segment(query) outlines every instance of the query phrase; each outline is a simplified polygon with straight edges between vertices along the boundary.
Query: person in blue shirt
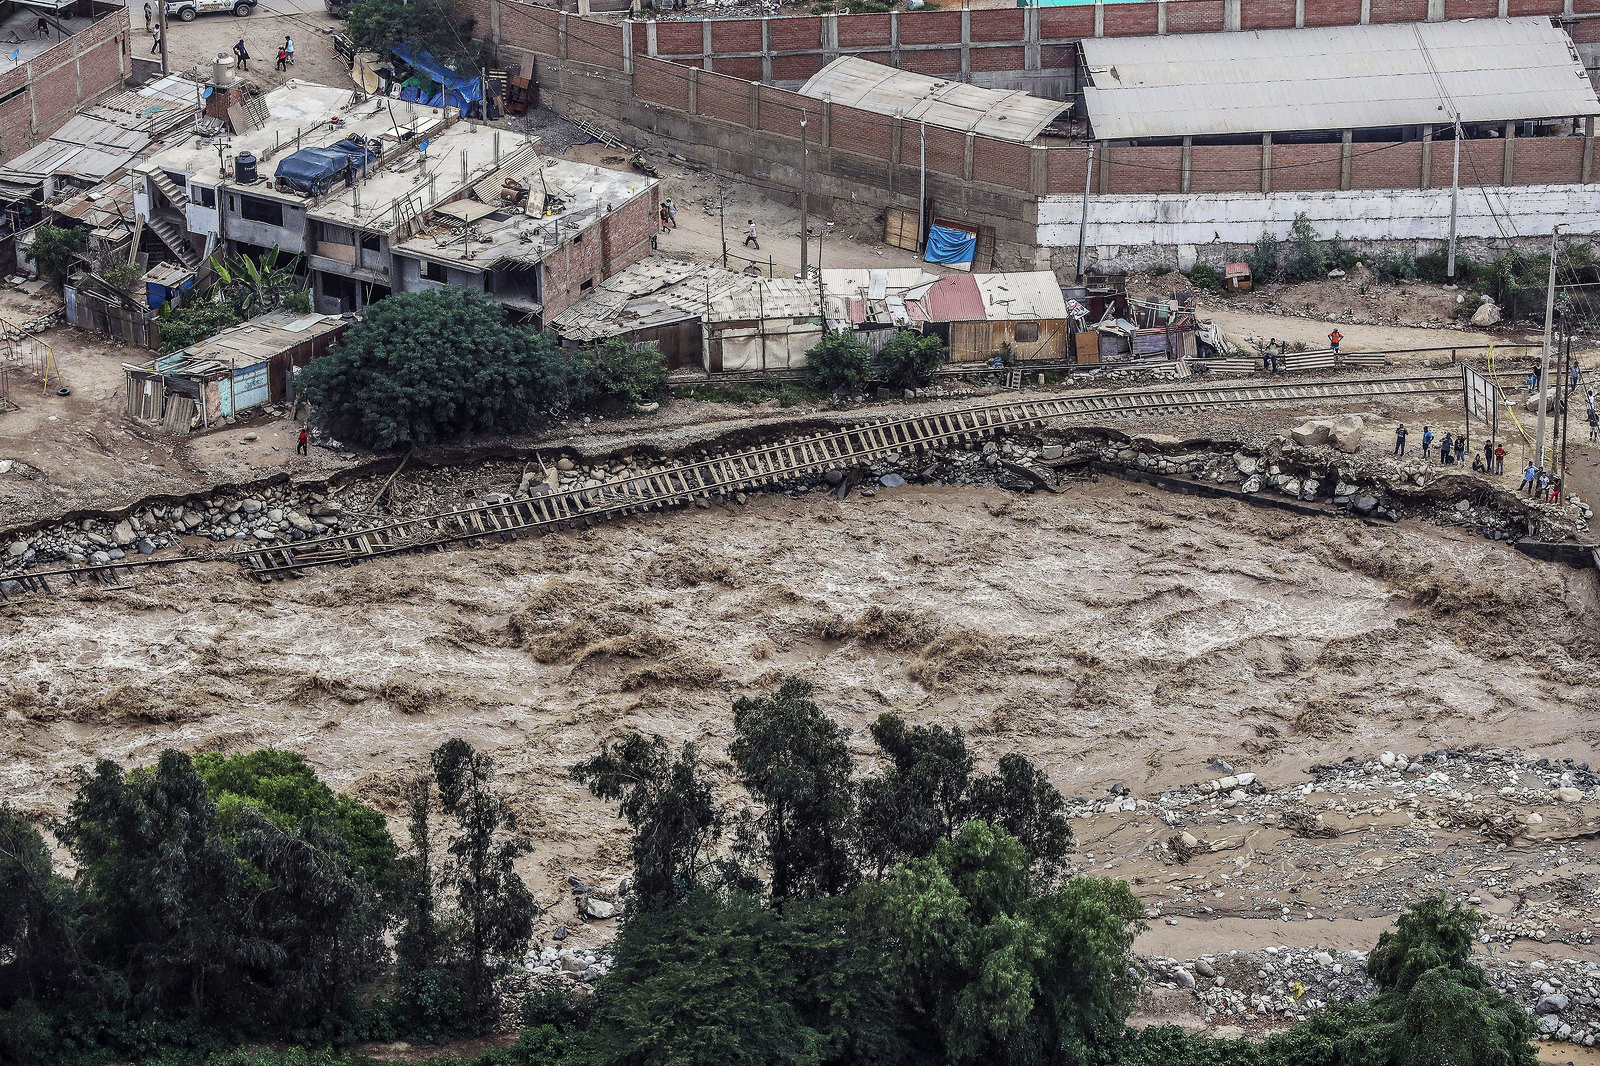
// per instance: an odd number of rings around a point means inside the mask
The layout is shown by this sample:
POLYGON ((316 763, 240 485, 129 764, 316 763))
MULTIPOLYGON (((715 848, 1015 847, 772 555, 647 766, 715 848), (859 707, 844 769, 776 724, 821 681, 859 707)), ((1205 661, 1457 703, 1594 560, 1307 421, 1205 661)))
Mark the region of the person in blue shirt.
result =
POLYGON ((1422 449, 1425 461, 1431 461, 1431 455, 1430 453, 1434 436, 1432 433, 1431 428, 1425 425, 1421 440, 1422 449))

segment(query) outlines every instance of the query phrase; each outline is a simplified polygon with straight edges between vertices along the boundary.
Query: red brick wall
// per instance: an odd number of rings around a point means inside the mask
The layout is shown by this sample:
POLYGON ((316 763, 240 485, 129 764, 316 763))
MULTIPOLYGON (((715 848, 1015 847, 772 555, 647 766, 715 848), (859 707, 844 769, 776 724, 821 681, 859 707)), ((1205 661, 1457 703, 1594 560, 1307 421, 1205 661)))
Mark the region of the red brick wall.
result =
MULTIPOLYGON (((689 71, 672 63, 640 57, 635 59, 635 72, 633 82, 634 93, 639 99, 680 110, 687 110, 689 102, 688 81, 689 71)), ((702 109, 704 101, 702 90, 702 109)))
POLYGON ((1305 11, 1305 26, 1309 27, 1358 24, 1362 7, 1360 0, 1308 0, 1305 11))
POLYGON ((891 159, 892 127, 888 119, 873 114, 835 105, 829 111, 829 134, 832 147, 884 160, 891 159))
POLYGON ((961 16, 959 12, 921 11, 903 13, 899 19, 899 39, 902 44, 931 44, 959 42, 961 37, 961 16))
POLYGON ((567 57, 569 61, 621 70, 624 64, 623 51, 623 27, 592 20, 579 19, 574 16, 567 16, 567 57))
POLYGON ((702 71, 698 89, 698 105, 701 114, 741 124, 747 123, 749 119, 749 98, 752 90, 749 82, 702 71))
MULTIPOLYGON (((1106 36, 1150 35, 1158 32, 1158 13, 1154 3, 1111 4, 1104 7, 1103 27, 1106 36)), ((1093 36, 1092 9, 1090 9, 1091 23, 1084 36, 1093 36)), ((1172 11, 1180 4, 1168 4, 1169 28, 1172 11)))
MULTIPOLYGON (((1095 21, 1093 7, 1076 6, 1040 9, 1041 36, 1048 39, 1083 37, 1093 36, 1095 21)), ((1113 12, 1122 13, 1122 4, 1107 8, 1108 20, 1113 12)))
MULTIPOLYGON (((1262 151, 1260 145, 1225 145, 1221 146, 1197 146, 1191 149, 1191 167, 1190 192, 1260 191, 1261 175, 1262 151)), ((1177 165, 1181 165, 1181 149, 1168 149, 1179 153, 1177 165)), ((1175 188, 1179 179, 1175 174, 1172 180, 1175 188)))
POLYGON ((1383 23, 1425 21, 1427 16, 1427 0, 1372 0, 1370 11, 1371 23, 1383 23))
MULTIPOLYGON (((703 50, 703 30, 699 21, 688 21, 684 22, 656 22, 657 55, 699 55, 703 50)), ((502 11, 509 5, 502 2, 502 11)))
POLYGON ((1588 19, 1574 22, 1569 29, 1570 34, 1576 43, 1594 43, 1600 40, 1600 20, 1588 19))
POLYGON ((1001 42, 1022 41, 1024 34, 1024 16, 1022 11, 1015 9, 988 9, 970 11, 970 40, 974 42, 1001 42))
MULTIPOLYGON (((760 95, 760 129, 798 138, 800 134, 801 109, 798 105, 803 99, 796 94, 786 92, 767 86, 760 86, 758 90, 760 95)), ((805 101, 808 105, 813 101, 805 101)))
POLYGON ((1242 29, 1247 30, 1266 28, 1291 28, 1295 26, 1295 0, 1241 0, 1240 19, 1242 29))
MULTIPOLYGON (((963 176, 965 165, 965 134, 929 126, 926 130, 926 164, 928 169, 959 177, 963 176)), ((914 123, 902 126, 902 160, 918 160, 919 144, 919 129, 914 123)))
MULTIPOLYGON (((801 54, 789 56, 776 56, 771 59, 772 75, 775 80, 800 80, 807 79, 824 65, 821 54, 801 54)), ((756 70, 748 76, 750 80, 760 80, 759 59, 752 62, 756 70)))
MULTIPOLYGON (((762 48, 761 21, 752 19, 718 19, 710 21, 711 39, 711 50, 714 56, 720 53, 759 52, 762 48)), ((699 29, 699 22, 691 23, 699 29)))
POLYGON ((1339 185, 1341 146, 1337 144, 1274 144, 1272 156, 1271 187, 1273 191, 1337 189, 1339 185))
POLYGON ((1577 182, 1581 179, 1583 141, 1582 137, 1557 137, 1553 138, 1521 138, 1516 141, 1512 183, 1519 185, 1577 182))
POLYGON ((656 231, 659 206, 659 186, 655 186, 648 195, 641 195, 603 219, 601 225, 603 262, 602 267, 603 276, 608 277, 650 255, 650 239, 656 231))
POLYGON ((1172 0, 1168 4, 1166 29, 1168 33, 1219 31, 1224 27, 1224 6, 1222 0, 1172 0))
MULTIPOLYGON (((1460 179, 1463 187, 1474 186, 1481 184, 1498 185, 1502 176, 1503 140, 1467 140, 1462 142, 1460 179)), ((1452 179, 1453 145, 1450 141, 1435 141, 1432 146, 1431 163, 1431 187, 1449 187, 1452 179)))
POLYGON ((960 49, 949 48, 945 49, 901 52, 901 68, 933 76, 943 76, 960 73, 960 49))
POLYGON ((1420 182, 1421 146, 1420 141, 1388 144, 1370 143, 1357 143, 1352 146, 1352 157, 1350 187, 1354 189, 1393 188, 1416 188, 1420 182))
POLYGON ((25 91, 0 103, 0 157, 9 158, 21 153, 34 143, 31 134, 31 108, 29 96, 25 91))
POLYGON ((1087 150, 1068 148, 1053 148, 1048 151, 1047 176, 1047 192, 1054 194, 1073 194, 1081 196, 1084 190, 1085 168, 1087 161, 1087 150))
POLYGON ((1508 15, 1513 16, 1523 15, 1562 14, 1563 6, 1560 0, 1508 0, 1508 15))
POLYGON ((1600 12, 1600 0, 1574 0, 1573 5, 1573 9, 1575 13, 1591 13, 1600 12))
POLYGON ((1030 173, 1030 147, 983 137, 974 140, 974 175, 976 179, 1028 192, 1031 186, 1030 173))
POLYGON ((973 71, 1006 71, 1023 69, 1025 62, 1025 49, 1020 46, 1015 47, 994 47, 970 50, 970 66, 973 71))
POLYGON ((1496 17, 1498 12, 1498 0, 1444 0, 1445 14, 1447 20, 1473 17, 1488 18, 1496 17))
MULTIPOLYGON (((770 49, 774 51, 795 51, 807 49, 820 49, 822 21, 819 17, 802 17, 773 18, 769 22, 768 37, 770 49)), ((759 48, 759 23, 757 29, 757 48, 759 48)))
POLYGON ((868 15, 843 16, 838 19, 837 29, 839 45, 843 48, 850 48, 879 45, 888 46, 892 40, 891 16, 887 14, 866 14, 868 15))
MULTIPOLYGON (((1109 161, 1106 192, 1129 193, 1175 192, 1181 188, 1181 149, 1176 147, 1114 147, 1106 150, 1109 161)), ((1100 165, 1097 152, 1096 167, 1100 165)))

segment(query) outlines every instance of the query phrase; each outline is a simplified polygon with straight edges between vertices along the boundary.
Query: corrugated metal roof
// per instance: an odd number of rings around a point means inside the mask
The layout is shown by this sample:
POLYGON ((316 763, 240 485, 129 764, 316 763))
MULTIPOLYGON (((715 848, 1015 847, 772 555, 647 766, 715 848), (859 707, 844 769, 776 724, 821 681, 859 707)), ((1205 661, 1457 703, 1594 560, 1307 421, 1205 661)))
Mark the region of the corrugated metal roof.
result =
POLYGON ((1094 84, 1085 88, 1086 108, 1096 137, 1105 140, 1448 124, 1452 107, 1466 123, 1600 115, 1600 104, 1569 36, 1545 17, 1512 18, 1141 37, 1105 37, 1081 41, 1094 84))
POLYGON ((987 316, 984 300, 974 277, 968 274, 952 274, 943 277, 927 286, 907 293, 908 305, 915 305, 924 320, 933 322, 984 321, 987 316))
POLYGON ((799 91, 804 95, 890 117, 900 114, 909 122, 925 121, 930 125, 1024 144, 1032 142, 1055 118, 1071 107, 1070 103, 1033 96, 1020 90, 997 90, 944 80, 853 57, 842 57, 821 68, 799 91))
POLYGON ((989 320, 1059 320, 1067 317, 1065 298, 1053 271, 1032 271, 973 275, 972 280, 976 281, 989 320))

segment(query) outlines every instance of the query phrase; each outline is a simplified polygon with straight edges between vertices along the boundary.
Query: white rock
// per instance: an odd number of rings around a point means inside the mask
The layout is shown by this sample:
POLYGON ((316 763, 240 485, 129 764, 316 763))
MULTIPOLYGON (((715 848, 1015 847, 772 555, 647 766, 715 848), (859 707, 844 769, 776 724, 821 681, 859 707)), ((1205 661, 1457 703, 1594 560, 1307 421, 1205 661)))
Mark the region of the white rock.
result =
POLYGON ((1578 789, 1574 787, 1561 787, 1555 790, 1556 798, 1562 802, 1569 803, 1577 803, 1582 801, 1583 797, 1583 793, 1578 789))
POLYGON ((1500 309, 1489 297, 1485 296, 1479 306, 1474 312, 1471 318, 1471 324, 1478 327, 1485 327, 1495 325, 1501 321, 1502 315, 1500 309))

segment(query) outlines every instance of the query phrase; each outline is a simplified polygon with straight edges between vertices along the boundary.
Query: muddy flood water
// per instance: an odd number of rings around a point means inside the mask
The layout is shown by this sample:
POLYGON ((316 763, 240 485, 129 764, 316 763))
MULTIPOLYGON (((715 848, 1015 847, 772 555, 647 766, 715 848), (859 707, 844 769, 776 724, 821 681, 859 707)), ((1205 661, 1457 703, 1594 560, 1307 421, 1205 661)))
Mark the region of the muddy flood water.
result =
MULTIPOLYGON (((1130 877, 1144 898, 1177 900, 1176 880, 1210 876, 1151 846, 1174 831, 1150 814, 1152 796, 1217 778, 1217 758, 1275 788, 1307 781, 1312 765, 1393 752, 1512 750, 1529 759, 1592 758, 1600 747, 1600 606, 1594 574, 1533 561, 1504 546, 1417 521, 1382 527, 1313 519, 1102 482, 1055 495, 1015 496, 996 489, 905 487, 863 497, 756 495, 748 505, 645 517, 515 544, 400 558, 262 586, 225 567, 149 572, 130 587, 32 599, 4 607, 0 706, 5 706, 0 792, 31 815, 59 815, 74 788, 74 773, 102 755, 130 765, 151 761, 163 747, 222 752, 269 745, 301 751, 330 782, 389 812, 436 744, 457 735, 492 753, 535 847, 523 870, 554 921, 571 916, 567 875, 605 883, 626 873, 625 833, 613 810, 567 778, 568 767, 631 727, 699 743, 724 774, 733 700, 797 675, 814 682, 821 705, 852 730, 862 759, 870 752, 867 724, 883 710, 963 728, 986 762, 1015 749, 1037 761, 1066 796, 1088 802, 1118 784, 1144 806, 1127 815, 1087 814, 1079 820, 1080 866, 1130 877)), ((1155 924, 1166 952, 1226 949, 1232 940, 1332 937, 1329 925, 1293 935, 1282 922, 1229 928, 1219 910, 1190 908, 1197 922, 1155 924)), ((1302 857, 1306 890, 1332 902, 1352 879, 1331 850, 1322 876, 1302 857)), ((1279 830, 1226 859, 1239 877, 1270 840, 1312 846, 1279 830)), ((1572 855, 1592 863, 1596 844, 1573 809, 1572 855)), ((1232 910, 1236 924, 1263 908, 1243 890, 1232 910)), ((1376 818, 1346 831, 1400 832, 1399 819, 1376 818)), ((1429 833, 1384 847, 1445 848, 1429 833)), ((1352 944, 1376 940, 1375 924, 1345 931, 1352 944)), ((583 928, 579 939, 605 939, 604 928, 583 928)))

